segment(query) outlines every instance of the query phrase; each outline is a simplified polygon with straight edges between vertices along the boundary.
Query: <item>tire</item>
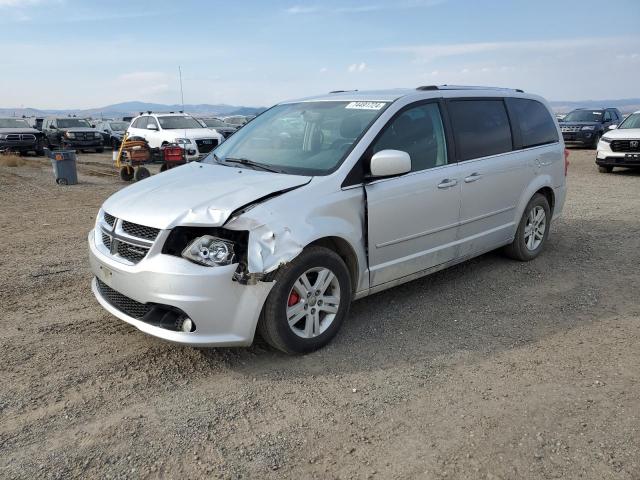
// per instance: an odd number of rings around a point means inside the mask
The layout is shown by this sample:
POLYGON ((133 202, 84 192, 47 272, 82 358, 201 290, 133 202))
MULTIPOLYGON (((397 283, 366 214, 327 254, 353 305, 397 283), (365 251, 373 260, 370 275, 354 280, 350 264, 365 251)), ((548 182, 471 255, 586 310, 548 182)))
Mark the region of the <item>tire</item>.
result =
POLYGON ((151 175, 148 169, 144 167, 138 167, 135 171, 135 179, 136 181, 140 181, 145 179, 151 176, 151 175))
POLYGON ((97 148, 95 149, 96 153, 102 153, 104 152, 104 148, 97 148))
POLYGON ((521 261, 530 261, 537 257, 543 250, 549 234, 551 214, 549 204, 545 196, 541 194, 536 193, 529 202, 526 207, 519 223, 515 237, 512 243, 504 248, 504 253, 510 258, 521 261), (534 242, 527 233, 530 229, 530 225, 532 220, 531 216, 532 212, 537 212, 544 211, 544 216, 540 224, 542 224, 543 230, 534 227, 534 242), (535 231, 542 235, 540 239, 535 235, 535 231))
POLYGON ((134 168, 129 165, 125 165, 121 167, 120 172, 120 177, 123 181, 127 181, 128 182, 133 180, 134 176, 134 168))
POLYGON ((336 335, 349 311, 352 295, 350 274, 343 260, 334 252, 326 248, 313 246, 305 249, 299 256, 290 263, 280 268, 274 279, 274 286, 267 298, 257 326, 258 333, 271 346, 287 354, 302 354, 316 350, 324 346, 336 335), (310 286, 316 287, 315 282, 320 280, 320 274, 324 277, 326 271, 334 274, 326 284, 324 294, 317 296, 312 288, 311 295, 305 296, 305 289, 300 279, 305 274, 310 286), (300 318, 290 327, 288 316, 300 318), (312 321, 317 318, 317 322, 312 321))
POLYGON ((597 146, 599 142, 602 135, 599 133, 597 133, 593 143, 592 146, 593 149, 597 149, 597 146))
POLYGON ((610 173, 613 171, 613 167, 609 166, 598 166, 598 171, 601 173, 610 173))

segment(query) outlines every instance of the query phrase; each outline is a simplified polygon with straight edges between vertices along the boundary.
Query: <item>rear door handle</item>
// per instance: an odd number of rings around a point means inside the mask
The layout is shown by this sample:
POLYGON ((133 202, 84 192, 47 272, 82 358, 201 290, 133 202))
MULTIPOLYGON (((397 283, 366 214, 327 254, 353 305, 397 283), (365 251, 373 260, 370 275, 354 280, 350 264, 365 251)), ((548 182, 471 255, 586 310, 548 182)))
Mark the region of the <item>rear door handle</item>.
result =
POLYGON ((480 173, 476 172, 474 172, 469 176, 465 178, 464 177, 464 182, 467 183, 471 183, 476 181, 480 179, 482 176, 480 173))
POLYGON ((448 179, 443 179, 439 185, 438 183, 438 188, 441 189, 446 189, 454 186, 458 183, 456 179, 450 179, 446 178, 448 179))

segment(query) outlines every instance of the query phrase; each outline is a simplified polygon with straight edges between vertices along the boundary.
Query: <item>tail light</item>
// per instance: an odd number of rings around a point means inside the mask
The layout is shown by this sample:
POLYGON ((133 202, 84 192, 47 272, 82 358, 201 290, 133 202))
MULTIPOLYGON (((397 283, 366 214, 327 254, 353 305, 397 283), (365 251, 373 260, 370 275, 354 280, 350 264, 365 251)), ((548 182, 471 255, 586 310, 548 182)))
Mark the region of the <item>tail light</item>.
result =
POLYGON ((568 159, 570 154, 569 150, 566 147, 564 150, 564 175, 567 176, 568 170, 570 163, 568 159))

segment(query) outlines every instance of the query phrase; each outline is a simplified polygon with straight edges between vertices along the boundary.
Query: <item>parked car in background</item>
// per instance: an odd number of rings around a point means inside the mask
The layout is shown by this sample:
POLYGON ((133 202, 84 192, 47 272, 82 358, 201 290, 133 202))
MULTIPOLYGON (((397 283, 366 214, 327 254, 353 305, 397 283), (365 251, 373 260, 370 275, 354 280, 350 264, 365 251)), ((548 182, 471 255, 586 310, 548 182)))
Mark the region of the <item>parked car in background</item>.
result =
POLYGON ((566 144, 586 147, 596 147, 601 136, 608 130, 609 126, 620 123, 622 116, 621 112, 615 108, 591 109, 582 108, 574 110, 569 113, 560 121, 560 125, 563 137, 566 144))
POLYGON ((140 137, 145 139, 151 148, 159 148, 165 145, 175 143, 181 145, 185 150, 187 160, 195 160, 207 154, 225 139, 221 134, 204 127, 198 120, 190 115, 182 113, 147 113, 134 118, 127 131, 130 137, 140 137))
POLYGON ((195 346, 231 346, 251 344, 256 330, 271 345, 287 353, 304 353, 320 348, 334 337, 348 314, 351 301, 409 281, 504 246, 507 255, 521 261, 533 260, 545 249, 552 221, 561 214, 566 194, 567 156, 558 126, 544 98, 514 90, 471 87, 431 86, 408 90, 338 93, 277 104, 242 128, 203 159, 150 178, 114 193, 103 205, 88 239, 95 297, 106 310, 144 332, 174 342, 195 346))
POLYGON ((240 115, 234 115, 236 116, 231 116, 223 117, 222 120, 227 123, 238 127, 239 128, 245 125, 249 121, 248 117, 240 115))
POLYGON ((43 155, 44 141, 42 132, 32 127, 26 119, 10 117, 8 118, 0 118, 0 151, 5 150, 9 150, 23 154, 24 153, 32 152, 38 155, 43 155))
POLYGON ((630 115, 619 125, 612 125, 609 131, 604 134, 600 140, 597 147, 596 162, 601 173, 611 173, 614 167, 636 168, 640 168, 640 110, 630 115))
POLYGON ((236 125, 229 124, 218 118, 212 117, 203 117, 198 119, 206 127, 212 129, 221 134, 225 139, 238 130, 239 127, 236 125))
POLYGON ((97 129, 93 128, 89 122, 85 119, 69 117, 55 117, 53 118, 46 118, 43 123, 43 131, 47 145, 51 148, 57 147, 67 149, 90 150, 94 150, 99 153, 103 152, 104 148, 103 136, 97 129))
POLYGON ((96 129, 102 133, 104 144, 109 145, 114 149, 119 148, 123 138, 130 124, 129 122, 108 120, 100 122, 96 125, 96 129))

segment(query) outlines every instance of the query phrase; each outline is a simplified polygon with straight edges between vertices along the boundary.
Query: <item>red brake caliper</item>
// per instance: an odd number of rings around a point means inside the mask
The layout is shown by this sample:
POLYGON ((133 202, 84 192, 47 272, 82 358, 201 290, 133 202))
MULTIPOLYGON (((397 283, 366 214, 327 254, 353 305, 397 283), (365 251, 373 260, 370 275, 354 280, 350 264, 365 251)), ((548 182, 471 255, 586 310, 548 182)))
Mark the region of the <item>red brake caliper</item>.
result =
POLYGON ((290 307, 296 304, 300 301, 300 296, 294 291, 293 290, 290 294, 288 301, 288 306, 290 307))

